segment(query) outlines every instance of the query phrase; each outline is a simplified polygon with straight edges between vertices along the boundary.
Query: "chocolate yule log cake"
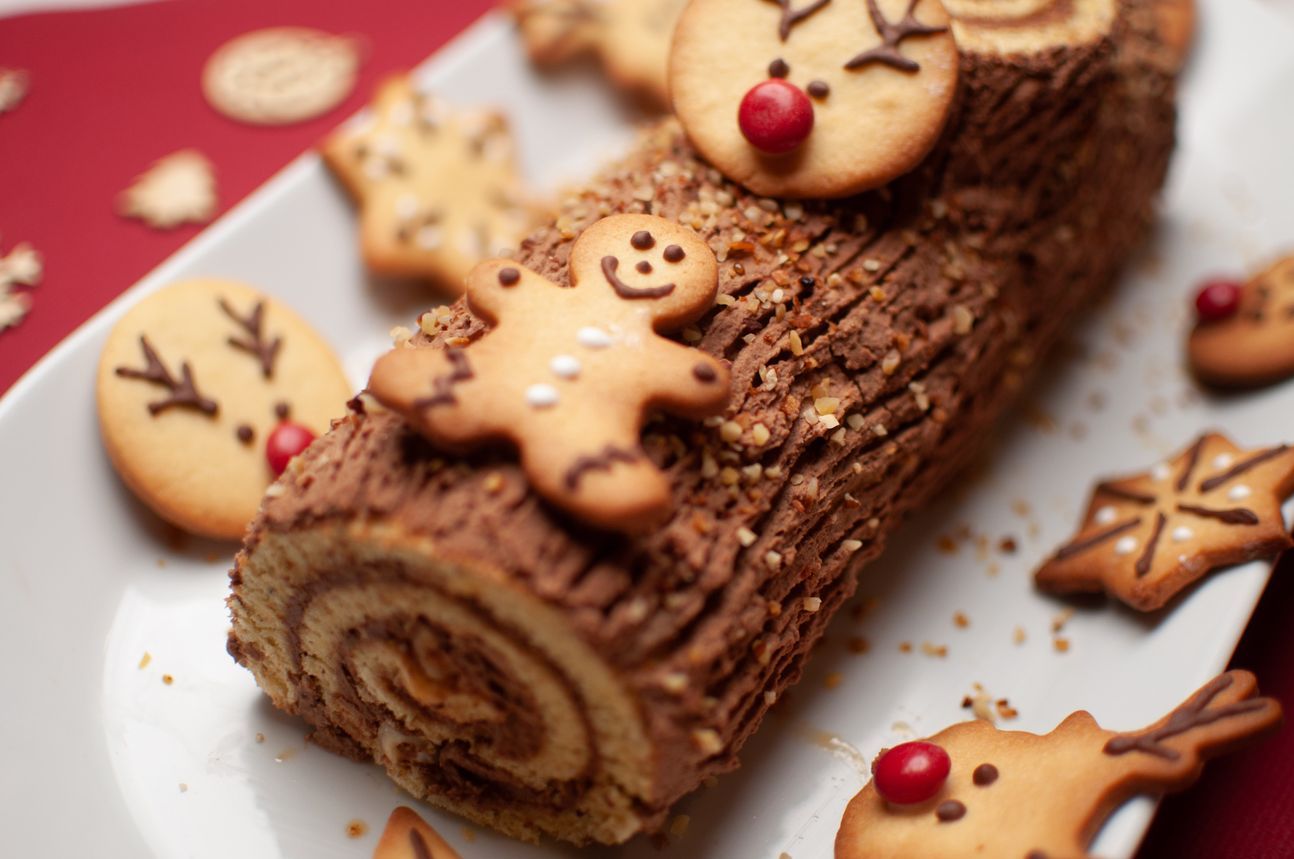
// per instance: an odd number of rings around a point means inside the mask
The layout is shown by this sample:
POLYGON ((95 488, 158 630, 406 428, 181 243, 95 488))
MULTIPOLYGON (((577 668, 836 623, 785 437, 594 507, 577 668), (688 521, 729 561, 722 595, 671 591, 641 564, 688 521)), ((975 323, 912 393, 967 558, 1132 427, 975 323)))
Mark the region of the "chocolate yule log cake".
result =
POLYGON ((305 718, 322 746, 381 765, 411 794, 516 837, 616 843, 661 826, 673 802, 727 769, 777 699, 800 675, 814 643, 903 518, 947 487, 1065 329, 1108 288, 1147 230, 1173 147, 1176 47, 1162 38, 1159 3, 1135 0, 726 0, 692 0, 676 31, 670 78, 677 114, 565 203, 556 223, 533 233, 514 262, 487 262, 470 276, 466 300, 422 315, 419 334, 378 362, 369 391, 271 487, 232 573, 230 651, 281 709, 305 718), (785 95, 790 112, 768 127, 756 101, 785 95))

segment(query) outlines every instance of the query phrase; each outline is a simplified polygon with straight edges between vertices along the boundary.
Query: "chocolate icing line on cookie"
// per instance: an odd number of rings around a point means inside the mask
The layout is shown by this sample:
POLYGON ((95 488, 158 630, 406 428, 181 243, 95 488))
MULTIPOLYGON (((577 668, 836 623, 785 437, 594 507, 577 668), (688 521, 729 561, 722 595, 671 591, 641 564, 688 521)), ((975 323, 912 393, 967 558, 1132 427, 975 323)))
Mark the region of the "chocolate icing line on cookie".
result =
POLYGON ((1114 525, 1110 528, 1091 537, 1073 542, 1062 547, 1056 552, 1056 560, 1063 560, 1084 552, 1139 526, 1143 520, 1140 517, 1114 525))
POLYGON ((446 349, 444 353, 451 366, 451 372, 435 377, 432 382, 433 395, 414 400, 414 408, 425 409, 458 403, 453 390, 454 386, 471 379, 475 376, 466 353, 460 349, 446 349))
POLYGON ((583 456, 577 459, 566 472, 564 479, 565 484, 570 491, 575 491, 586 472, 608 470, 617 462, 631 464, 639 460, 640 454, 636 451, 630 451, 618 448, 613 445, 607 445, 600 454, 589 456, 583 456))
POLYGON ((1177 750, 1164 746, 1163 741, 1224 719, 1260 710, 1268 706, 1268 700, 1251 698, 1213 708, 1209 708, 1214 699, 1234 683, 1232 675, 1224 674, 1214 679, 1171 713, 1162 726, 1138 733, 1115 736, 1104 745, 1104 752, 1115 757, 1131 751, 1139 751, 1171 761, 1180 760, 1181 754, 1177 750))
POLYGON ((1192 446, 1188 452, 1184 469, 1177 482, 1176 489, 1179 492, 1185 492, 1197 466, 1199 461, 1206 438, 1201 436, 1192 446))
POLYGON ((1153 495, 1135 492, 1112 485, 1103 483, 1097 486, 1097 493, 1116 499, 1144 505, 1150 505, 1155 503, 1156 499, 1153 495))
POLYGON ((1155 527, 1150 538, 1147 543, 1144 551, 1137 561, 1134 568, 1137 578, 1142 578, 1149 572, 1153 564, 1154 558, 1158 543, 1163 533, 1167 520, 1166 516, 1162 511, 1157 513, 1155 527))
POLYGON ((667 296, 673 292, 677 286, 673 282, 656 287, 636 288, 625 283, 618 275, 619 260, 616 256, 603 256, 601 263, 602 273, 619 297, 627 299, 656 298, 667 296))
POLYGON ((266 339, 264 333, 264 301, 258 301, 248 316, 242 317, 236 313, 226 299, 220 298, 218 303, 223 312, 244 329, 250 339, 233 337, 227 338, 227 343, 234 348, 246 352, 256 358, 260 363, 263 377, 268 379, 272 377, 276 359, 282 346, 282 337, 276 337, 271 341, 266 339))
POLYGON ((212 417, 218 412, 218 403, 204 396, 197 390, 190 364, 186 361, 181 363, 181 378, 177 381, 166 368, 144 334, 138 339, 148 365, 142 370, 125 367, 116 367, 115 374, 120 377, 141 380, 165 386, 171 393, 167 399, 149 403, 147 409, 154 416, 169 408, 190 408, 212 417))
POLYGON ((902 41, 908 37, 939 34, 947 31, 947 26, 922 24, 915 17, 915 9, 919 0, 910 0, 908 8, 903 18, 897 23, 890 22, 879 9, 876 0, 866 0, 870 16, 882 40, 882 44, 857 54, 843 65, 846 70, 855 70, 871 62, 878 62, 904 72, 918 72, 921 66, 915 61, 902 55, 899 49, 902 41))
POLYGON ((1245 473, 1261 464, 1282 454, 1289 449, 1287 445, 1280 445, 1255 455, 1235 465, 1230 469, 1220 474, 1205 480, 1200 484, 1199 491, 1205 493, 1212 491, 1224 485, 1231 480, 1245 473))
POLYGON ((799 9, 794 9, 791 5, 791 0, 773 0, 781 9, 781 16, 778 29, 779 36, 782 42, 786 42, 793 28, 829 4, 832 0, 819 0, 799 9))
POLYGON ((1182 512, 1206 518, 1216 519, 1226 524, 1237 525, 1259 525, 1260 519, 1255 512, 1246 508, 1214 509, 1196 505, 1183 504, 1179 503, 1177 509, 1182 512))

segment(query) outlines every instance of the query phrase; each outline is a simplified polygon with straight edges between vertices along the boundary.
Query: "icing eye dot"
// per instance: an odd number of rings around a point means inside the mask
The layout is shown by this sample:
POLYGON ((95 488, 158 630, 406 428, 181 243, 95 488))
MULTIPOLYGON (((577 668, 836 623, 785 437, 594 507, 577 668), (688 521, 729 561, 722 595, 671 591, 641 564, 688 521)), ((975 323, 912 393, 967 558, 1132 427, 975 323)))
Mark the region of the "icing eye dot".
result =
POLYGON ((246 424, 241 424, 236 430, 236 436, 240 442, 246 445, 250 444, 254 439, 255 435, 253 428, 246 424))
POLYGON ((285 401, 278 401, 274 406, 274 414, 280 421, 287 420, 290 416, 291 412, 290 405, 285 401))
POLYGON ((681 261, 685 258, 686 254, 682 247, 678 245, 668 245, 664 252, 664 259, 668 262, 673 263, 677 263, 681 261))
POLYGON ((777 58, 772 61, 768 68, 768 73, 771 78, 786 78, 790 72, 790 66, 781 58, 777 58))
POLYGON ((999 770, 993 765, 989 763, 985 763, 980 765, 973 771, 972 776, 973 783, 977 786, 984 787, 992 784, 999 778, 999 770))
POLYGON ((649 231, 643 230, 635 232, 631 238, 630 242, 633 248, 641 251, 651 249, 656 243, 653 235, 649 231))
POLYGON ((498 277, 500 284, 506 287, 516 285, 520 279, 520 273, 518 269, 512 267, 508 267, 499 270, 498 277))
POLYGON ((717 374, 713 367, 707 363, 698 363, 693 368, 693 375, 700 381, 708 383, 713 382, 717 379, 717 374))
POLYGON ((643 260, 636 264, 636 269, 639 273, 646 274, 650 274, 653 269, 651 263, 645 260, 643 260))
POLYGON ((825 99, 830 93, 830 87, 826 82, 819 80, 811 81, 806 90, 809 96, 816 99, 825 99))

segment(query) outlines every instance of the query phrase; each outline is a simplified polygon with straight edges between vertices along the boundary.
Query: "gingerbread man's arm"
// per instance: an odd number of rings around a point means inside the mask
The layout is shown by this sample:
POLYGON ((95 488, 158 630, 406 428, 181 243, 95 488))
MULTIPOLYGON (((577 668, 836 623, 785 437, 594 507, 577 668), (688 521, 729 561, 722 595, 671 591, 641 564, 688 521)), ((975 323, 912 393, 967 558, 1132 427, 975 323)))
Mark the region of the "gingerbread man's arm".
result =
POLYGON ((422 348, 398 347, 379 358, 370 377, 368 389, 382 404, 401 414, 423 434, 444 445, 467 448, 481 439, 499 435, 499 429, 489 418, 489 412, 464 407, 472 401, 479 380, 472 356, 467 349, 426 347, 422 348))
POLYGON ((467 278, 466 292, 468 304, 472 312, 491 327, 495 327, 509 314, 524 318, 537 311, 542 311, 544 304, 557 300, 556 287, 547 279, 530 269, 512 261, 495 259, 483 262, 472 269, 467 278))
POLYGON ((647 404, 687 418, 702 418, 721 413, 728 401, 732 376, 726 363, 698 350, 670 341, 662 341, 653 347, 651 374, 647 382, 647 404))

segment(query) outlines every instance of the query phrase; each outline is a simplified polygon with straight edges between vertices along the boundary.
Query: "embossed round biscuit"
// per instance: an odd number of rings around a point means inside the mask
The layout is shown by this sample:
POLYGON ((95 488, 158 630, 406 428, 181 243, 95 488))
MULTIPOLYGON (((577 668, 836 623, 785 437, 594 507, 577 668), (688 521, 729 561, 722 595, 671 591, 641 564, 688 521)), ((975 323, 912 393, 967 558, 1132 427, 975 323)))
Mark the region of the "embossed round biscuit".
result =
POLYGON ((1189 361, 1197 377, 1207 383, 1222 387, 1254 387, 1275 383, 1294 375, 1294 256, 1280 261, 1247 282, 1241 290, 1239 311, 1229 318, 1221 321, 1199 323, 1190 335, 1188 346, 1189 361))
POLYGON ((949 18, 938 0, 694 0, 685 10, 675 33, 670 65, 670 85, 675 110, 697 149, 724 174, 760 194, 781 197, 840 197, 879 187, 916 167, 939 138, 957 90, 959 51, 948 28, 949 18), (765 154, 747 139, 738 120, 739 108, 753 87, 778 77, 807 96, 813 108, 812 130, 794 150, 780 155, 765 154))
POLYGON ((333 418, 343 414, 351 389, 332 350, 306 322, 282 304, 241 283, 211 279, 180 282, 144 298, 115 325, 101 353, 96 388, 100 427, 107 453, 126 484, 161 517, 190 532, 215 538, 238 539, 255 512, 272 477, 266 458, 266 442, 275 426, 285 418, 321 434, 333 418))
POLYGON ((953 31, 960 49, 973 53, 1006 55, 1013 54, 1036 54, 1056 47, 1077 46, 1093 42, 1110 32, 1118 16, 1117 0, 944 0, 944 4, 953 19, 953 31))
POLYGON ((290 124, 320 116, 340 104, 353 89, 361 59, 355 40, 307 28, 282 27, 253 31, 237 37, 218 48, 204 66, 202 83, 204 94, 213 107, 232 119, 255 124, 272 125, 290 124))

